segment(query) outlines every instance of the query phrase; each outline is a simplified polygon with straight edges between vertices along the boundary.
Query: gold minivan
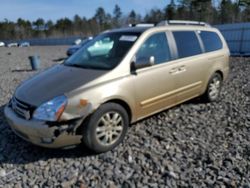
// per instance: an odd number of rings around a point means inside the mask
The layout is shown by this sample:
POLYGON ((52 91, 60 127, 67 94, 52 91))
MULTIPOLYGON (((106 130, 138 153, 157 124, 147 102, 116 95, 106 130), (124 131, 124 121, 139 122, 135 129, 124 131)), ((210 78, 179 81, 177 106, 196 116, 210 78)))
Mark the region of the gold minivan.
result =
POLYGON ((26 81, 17 88, 13 97, 4 110, 6 118, 13 131, 20 137, 37 145, 52 148, 70 148, 81 143, 97 153, 104 152, 112 149, 122 141, 130 124, 156 113, 196 97, 201 96, 206 100, 211 102, 219 99, 222 82, 227 78, 229 70, 229 52, 226 42, 219 31, 205 23, 182 21, 165 21, 155 26, 143 24, 104 32, 85 45, 73 55, 60 64, 56 65, 26 81))

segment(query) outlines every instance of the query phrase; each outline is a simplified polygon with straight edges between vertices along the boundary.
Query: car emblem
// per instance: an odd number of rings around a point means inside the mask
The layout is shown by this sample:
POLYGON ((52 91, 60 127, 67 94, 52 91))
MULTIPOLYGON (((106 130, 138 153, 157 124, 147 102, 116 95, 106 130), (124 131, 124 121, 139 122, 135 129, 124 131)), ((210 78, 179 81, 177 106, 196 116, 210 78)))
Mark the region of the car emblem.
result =
POLYGON ((30 115, 29 112, 25 112, 24 115, 26 120, 29 120, 30 119, 30 115))

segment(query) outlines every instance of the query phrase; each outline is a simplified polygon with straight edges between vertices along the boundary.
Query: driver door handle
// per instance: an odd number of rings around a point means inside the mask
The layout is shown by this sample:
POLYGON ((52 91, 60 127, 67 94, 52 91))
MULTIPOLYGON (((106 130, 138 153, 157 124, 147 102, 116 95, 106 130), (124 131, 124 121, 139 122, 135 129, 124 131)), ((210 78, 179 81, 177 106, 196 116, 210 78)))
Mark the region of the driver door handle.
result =
POLYGON ((172 68, 169 72, 171 74, 176 74, 178 71, 178 67, 174 67, 176 68, 172 68))
POLYGON ((177 67, 171 69, 169 73, 171 74, 175 74, 183 72, 187 71, 186 70, 186 66, 184 65, 177 67))

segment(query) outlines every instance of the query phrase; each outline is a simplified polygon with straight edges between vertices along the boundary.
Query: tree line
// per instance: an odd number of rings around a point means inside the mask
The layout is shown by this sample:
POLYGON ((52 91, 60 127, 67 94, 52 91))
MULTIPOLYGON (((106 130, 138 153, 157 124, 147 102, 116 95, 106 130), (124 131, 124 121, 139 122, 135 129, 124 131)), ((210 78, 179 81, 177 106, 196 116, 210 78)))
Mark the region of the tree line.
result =
POLYGON ((33 22, 19 18, 16 22, 10 21, 6 19, 0 22, 0 40, 16 39, 39 38, 61 37, 76 36, 90 36, 95 35, 105 30, 125 26, 129 24, 144 23, 157 23, 163 20, 190 20, 203 21, 212 24, 219 24, 243 22, 250 22, 250 0, 176 0, 172 0, 163 9, 153 9, 146 13, 146 15, 141 15, 132 10, 129 14, 124 14, 119 6, 115 5, 112 13, 107 13, 103 7, 99 7, 92 18, 80 17, 79 15, 75 15, 73 19, 67 18, 62 18, 54 22, 51 20, 45 21, 42 17, 33 22))

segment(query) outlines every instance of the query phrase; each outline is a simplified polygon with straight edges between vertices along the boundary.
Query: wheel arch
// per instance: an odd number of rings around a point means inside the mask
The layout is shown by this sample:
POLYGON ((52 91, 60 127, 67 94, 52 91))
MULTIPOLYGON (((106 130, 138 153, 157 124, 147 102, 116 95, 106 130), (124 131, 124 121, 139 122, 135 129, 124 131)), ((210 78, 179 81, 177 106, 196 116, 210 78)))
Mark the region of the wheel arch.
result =
POLYGON ((218 70, 214 72, 217 73, 221 76, 222 80, 224 80, 224 76, 222 71, 221 70, 218 70))
MULTIPOLYGON (((102 105, 108 103, 115 103, 121 105, 126 111, 128 115, 129 121, 130 124, 132 121, 133 116, 132 114, 132 110, 130 106, 129 107, 128 103, 121 99, 117 98, 115 99, 110 99, 105 101, 100 104, 98 108, 102 105)), ((76 132, 77 135, 81 134, 84 126, 85 126, 86 122, 88 122, 90 117, 93 113, 90 113, 88 116, 83 119, 81 124, 77 127, 76 132)))
POLYGON ((224 81, 224 76, 223 71, 222 71, 219 69, 216 70, 210 73, 210 75, 205 82, 204 86, 203 87, 202 91, 200 95, 202 95, 206 92, 208 84, 210 80, 213 76, 216 72, 217 73, 221 76, 223 81, 224 81))
POLYGON ((128 103, 121 99, 117 99, 119 98, 116 99, 112 99, 108 100, 101 104, 111 103, 115 103, 120 105, 125 109, 127 113, 129 118, 129 122, 131 123, 132 119, 132 112, 131 108, 128 103))

